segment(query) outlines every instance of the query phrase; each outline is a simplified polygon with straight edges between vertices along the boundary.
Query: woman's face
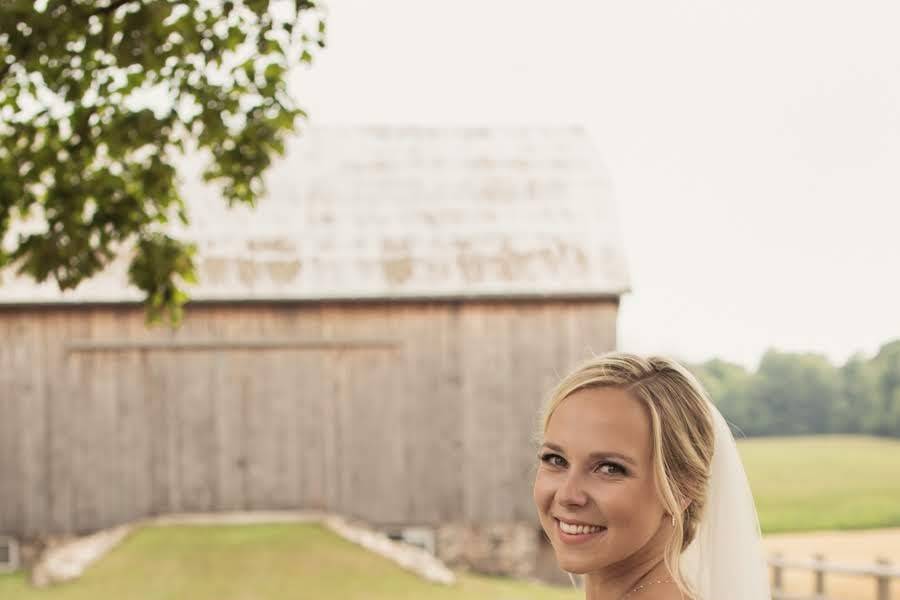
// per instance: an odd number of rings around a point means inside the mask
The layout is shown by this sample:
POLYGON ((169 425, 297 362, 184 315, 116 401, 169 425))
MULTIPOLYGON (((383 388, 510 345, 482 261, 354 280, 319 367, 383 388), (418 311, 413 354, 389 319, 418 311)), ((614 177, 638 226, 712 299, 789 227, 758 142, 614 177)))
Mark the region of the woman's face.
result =
POLYGON ((630 563, 643 561, 658 553, 671 529, 670 522, 657 495, 651 461, 651 430, 647 410, 641 402, 624 391, 613 388, 593 388, 576 391, 561 402, 551 416, 540 452, 540 462, 534 485, 534 498, 542 526, 554 549, 560 567, 568 572, 581 574, 606 570, 627 569, 630 563))

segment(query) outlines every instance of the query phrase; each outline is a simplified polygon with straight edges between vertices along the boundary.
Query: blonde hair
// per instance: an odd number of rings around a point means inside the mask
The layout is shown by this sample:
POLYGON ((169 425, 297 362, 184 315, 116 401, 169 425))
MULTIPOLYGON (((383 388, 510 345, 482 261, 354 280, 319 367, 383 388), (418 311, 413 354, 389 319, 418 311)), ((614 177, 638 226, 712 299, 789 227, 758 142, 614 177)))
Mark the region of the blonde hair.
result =
POLYGON ((693 540, 705 505, 707 485, 715 443, 713 423, 707 394, 697 379, 681 365, 668 358, 656 356, 643 357, 632 354, 614 352, 595 357, 585 362, 564 378, 554 389, 543 413, 542 434, 546 432, 551 417, 561 402, 574 392, 588 388, 612 387, 627 391, 647 406, 651 424, 652 460, 656 485, 660 500, 666 512, 674 517, 675 526, 664 552, 665 564, 681 591, 691 595, 678 567, 680 554, 693 540), (681 507, 689 501, 687 509, 681 507))

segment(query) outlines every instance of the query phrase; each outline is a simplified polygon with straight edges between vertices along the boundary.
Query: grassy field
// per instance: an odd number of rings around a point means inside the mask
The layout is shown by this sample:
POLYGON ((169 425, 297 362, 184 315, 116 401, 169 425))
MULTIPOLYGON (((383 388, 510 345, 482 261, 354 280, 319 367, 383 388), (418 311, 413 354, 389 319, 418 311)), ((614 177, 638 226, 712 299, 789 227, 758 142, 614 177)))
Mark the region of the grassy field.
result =
POLYGON ((302 524, 204 527, 200 526, 161 527, 141 529, 86 572, 81 580, 46 590, 31 589, 21 574, 0 576, 0 597, 4 600, 297 600, 305 599, 382 600, 405 598, 429 600, 574 600, 579 596, 573 591, 495 578, 461 575, 456 586, 448 587, 428 583, 387 561, 340 538, 318 525, 302 524))
POLYGON ((740 440, 739 447, 751 484, 764 533, 797 531, 865 529, 900 526, 900 440, 847 436, 817 436, 785 438, 760 438, 740 440))

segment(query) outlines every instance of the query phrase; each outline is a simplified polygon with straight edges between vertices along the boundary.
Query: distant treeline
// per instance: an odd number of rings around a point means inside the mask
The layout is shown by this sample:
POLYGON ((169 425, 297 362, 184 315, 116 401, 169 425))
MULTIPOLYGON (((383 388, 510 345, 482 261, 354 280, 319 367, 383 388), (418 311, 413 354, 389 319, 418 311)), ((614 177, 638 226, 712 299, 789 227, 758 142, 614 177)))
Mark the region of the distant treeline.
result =
POLYGON ((900 437, 900 339, 883 345, 872 359, 857 354, 840 367, 834 367, 823 355, 790 353, 769 350, 763 357, 756 372, 749 372, 741 366, 716 359, 694 366, 693 370, 705 384, 714 402, 725 417, 734 427, 747 436, 820 434, 825 433, 853 433, 900 437))

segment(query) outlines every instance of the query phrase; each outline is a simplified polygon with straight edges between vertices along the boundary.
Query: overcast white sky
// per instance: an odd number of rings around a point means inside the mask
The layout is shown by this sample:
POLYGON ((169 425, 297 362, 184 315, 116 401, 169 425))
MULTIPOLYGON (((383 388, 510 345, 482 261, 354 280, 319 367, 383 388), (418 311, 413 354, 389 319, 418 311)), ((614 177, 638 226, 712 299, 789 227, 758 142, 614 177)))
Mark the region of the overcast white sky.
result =
POLYGON ((765 348, 822 352, 838 364, 855 352, 873 353, 881 343, 900 337, 900 4, 894 1, 777 0, 732 1, 474 0, 333 0, 329 5, 329 44, 310 71, 298 77, 297 95, 315 123, 461 124, 583 124, 589 131, 613 181, 633 287, 622 302, 619 347, 632 351, 673 353, 690 361, 719 356, 754 367, 765 348))

